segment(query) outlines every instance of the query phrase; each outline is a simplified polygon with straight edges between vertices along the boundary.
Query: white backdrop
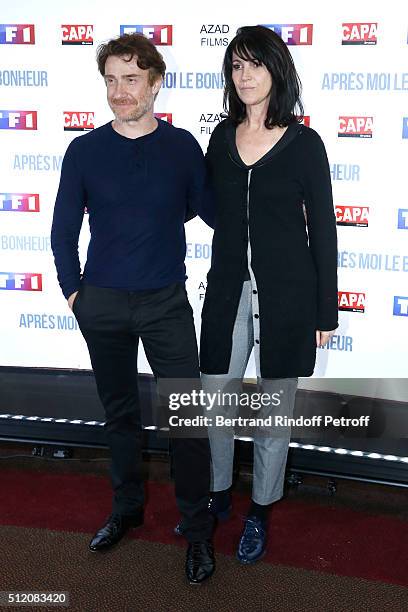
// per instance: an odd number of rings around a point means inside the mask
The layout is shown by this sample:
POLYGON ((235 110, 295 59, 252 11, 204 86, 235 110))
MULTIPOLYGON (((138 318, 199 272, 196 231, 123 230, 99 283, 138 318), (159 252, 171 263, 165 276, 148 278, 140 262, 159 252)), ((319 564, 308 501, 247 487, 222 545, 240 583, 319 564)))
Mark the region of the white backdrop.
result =
MULTIPOLYGON (((167 78, 156 102, 156 111, 194 134, 204 149, 222 110, 221 65, 226 46, 241 24, 272 24, 289 45, 303 84, 304 111, 325 142, 332 172, 334 198, 339 223, 339 263, 340 326, 329 348, 319 349, 315 377, 337 378, 407 377, 408 313, 408 199, 406 186, 408 139, 408 9, 391 3, 345 1, 337 6, 306 3, 295 0, 286 7, 260 0, 249 13, 246 4, 230 6, 212 1, 192 9, 179 2, 136 3, 125 0, 110 8, 92 0, 62 2, 45 1, 9 3, 0 10, 0 46, 0 308, 0 365, 63 368, 91 368, 86 346, 58 286, 50 248, 49 235, 62 155, 71 139, 112 119, 105 97, 105 86, 96 69, 95 54, 97 44, 119 34, 123 25, 130 30, 138 25, 157 42, 173 42, 158 46, 167 63, 167 78), (66 131, 68 127, 80 127, 82 131, 66 131)), ((187 286, 198 329, 211 253, 212 231, 197 219, 187 224, 187 286)), ((88 238, 86 217, 80 241, 83 261, 88 238)), ((142 349, 139 361, 140 372, 150 372, 142 349)), ((255 375, 252 362, 246 375, 255 375)))

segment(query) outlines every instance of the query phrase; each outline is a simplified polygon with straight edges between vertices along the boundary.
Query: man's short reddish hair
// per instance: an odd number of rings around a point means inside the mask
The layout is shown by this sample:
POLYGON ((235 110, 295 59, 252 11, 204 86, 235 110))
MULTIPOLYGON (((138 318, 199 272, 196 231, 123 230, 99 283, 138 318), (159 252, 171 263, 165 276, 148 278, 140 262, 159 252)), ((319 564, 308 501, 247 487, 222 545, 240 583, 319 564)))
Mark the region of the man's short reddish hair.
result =
POLYGON ((149 76, 150 84, 153 84, 159 77, 163 78, 166 70, 166 65, 162 56, 152 42, 142 34, 136 33, 124 34, 118 37, 100 45, 97 50, 97 62, 99 71, 103 77, 105 74, 105 65, 108 57, 113 56, 122 57, 127 61, 131 61, 137 55, 137 65, 142 69, 149 69, 149 76))

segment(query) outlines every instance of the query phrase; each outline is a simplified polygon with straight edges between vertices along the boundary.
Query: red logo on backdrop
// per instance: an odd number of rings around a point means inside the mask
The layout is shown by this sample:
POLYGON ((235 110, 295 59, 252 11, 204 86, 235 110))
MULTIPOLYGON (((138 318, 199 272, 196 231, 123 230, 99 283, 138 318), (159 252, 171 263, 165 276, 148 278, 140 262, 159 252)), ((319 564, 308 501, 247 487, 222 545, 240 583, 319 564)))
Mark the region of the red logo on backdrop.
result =
POLYGON ((153 44, 157 46, 164 45, 172 45, 173 25, 145 25, 137 24, 135 25, 120 25, 120 35, 134 33, 134 32, 142 34, 153 42, 153 44))
POLYGON ((378 23, 342 23, 342 45, 377 45, 377 29, 378 23))
POLYGON ((42 291, 42 274, 28 273, 0 272, 0 290, 11 290, 34 291, 42 291))
POLYGON ((369 206, 357 206, 337 205, 335 208, 336 220, 338 226, 351 226, 368 227, 369 215, 369 206))
POLYGON ((39 194, 8 193, 0 193, 0 211, 13 212, 40 212, 40 203, 39 194))
POLYGON ((35 44, 35 24, 0 24, 0 44, 35 44))
POLYGON ((372 138, 373 132, 373 117, 365 116, 340 116, 339 120, 338 137, 372 138))
POLYGON ((64 112, 64 131, 86 131, 94 129, 94 112, 83 112, 77 111, 75 112, 64 112))
POLYGON ((338 291, 338 305, 339 311, 352 312, 358 312, 365 313, 365 293, 358 292, 338 291))
POLYGON ((287 45, 312 45, 313 33, 313 24, 260 24, 272 30, 282 38, 283 42, 287 45))
POLYGON ((0 129, 27 130, 37 130, 37 111, 9 110, 0 110, 0 129))
POLYGON ((61 25, 62 45, 93 45, 93 25, 71 25, 61 25))
MULTIPOLYGON (((301 123, 308 127, 310 127, 310 116, 303 116, 301 123)), ((299 119, 299 116, 297 116, 297 119, 299 119)))
POLYGON ((172 124, 172 113, 154 113, 154 116, 158 119, 160 119, 172 124))

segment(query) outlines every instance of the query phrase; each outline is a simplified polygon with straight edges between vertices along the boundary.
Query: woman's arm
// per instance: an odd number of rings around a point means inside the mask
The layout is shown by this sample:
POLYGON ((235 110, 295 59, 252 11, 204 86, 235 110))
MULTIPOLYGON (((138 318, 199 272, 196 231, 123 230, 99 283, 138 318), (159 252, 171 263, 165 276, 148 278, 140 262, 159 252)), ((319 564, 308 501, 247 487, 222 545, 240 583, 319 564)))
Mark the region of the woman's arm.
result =
POLYGON ((306 211, 309 245, 317 273, 318 284, 317 289, 317 331, 322 332, 334 331, 338 325, 337 269, 337 235, 329 165, 324 145, 320 137, 315 131, 309 129, 302 137, 307 138, 304 154, 303 164, 304 172, 304 203, 306 211))

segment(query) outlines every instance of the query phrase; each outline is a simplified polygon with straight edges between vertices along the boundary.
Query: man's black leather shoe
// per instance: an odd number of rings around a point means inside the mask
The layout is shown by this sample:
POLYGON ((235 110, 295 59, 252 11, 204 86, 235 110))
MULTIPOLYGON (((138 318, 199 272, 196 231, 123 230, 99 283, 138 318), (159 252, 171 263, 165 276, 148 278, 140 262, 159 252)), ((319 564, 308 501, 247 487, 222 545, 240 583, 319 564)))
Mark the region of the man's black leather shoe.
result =
POLYGON ((121 539, 128 530, 133 527, 137 527, 143 524, 143 512, 141 509, 137 514, 131 515, 122 515, 114 513, 109 517, 105 525, 100 529, 99 529, 90 542, 89 547, 92 552, 100 551, 108 549, 121 540, 121 539))
POLYGON ((187 578, 191 584, 197 584, 201 583, 210 577, 214 573, 215 565, 214 548, 211 540, 206 540, 193 542, 188 545, 186 560, 186 574, 187 578))

